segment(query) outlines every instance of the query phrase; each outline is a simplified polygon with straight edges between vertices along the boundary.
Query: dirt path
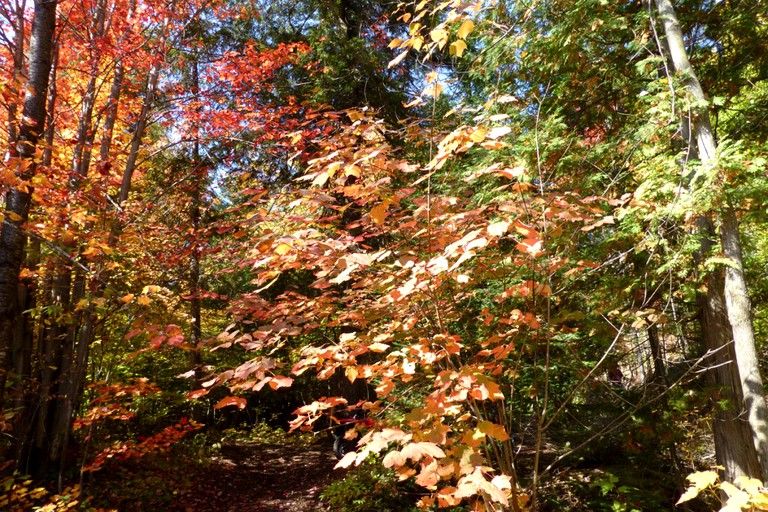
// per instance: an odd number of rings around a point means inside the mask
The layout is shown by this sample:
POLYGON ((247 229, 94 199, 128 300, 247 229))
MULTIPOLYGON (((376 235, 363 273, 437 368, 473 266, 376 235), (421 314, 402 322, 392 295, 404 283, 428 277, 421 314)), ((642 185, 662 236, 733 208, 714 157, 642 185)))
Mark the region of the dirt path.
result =
POLYGON ((341 477, 341 472, 332 470, 336 460, 330 447, 325 443, 304 447, 289 445, 239 443, 222 446, 221 455, 215 458, 209 467, 202 470, 197 484, 181 498, 182 510, 189 512, 301 512, 329 511, 319 499, 320 492, 334 479, 341 477))

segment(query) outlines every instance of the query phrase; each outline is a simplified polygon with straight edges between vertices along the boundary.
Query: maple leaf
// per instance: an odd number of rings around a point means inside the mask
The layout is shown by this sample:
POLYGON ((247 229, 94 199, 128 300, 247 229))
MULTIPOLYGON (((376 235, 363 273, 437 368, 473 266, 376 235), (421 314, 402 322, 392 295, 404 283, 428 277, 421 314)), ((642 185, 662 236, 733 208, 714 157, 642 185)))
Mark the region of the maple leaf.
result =
POLYGON ((240 409, 244 409, 247 404, 247 400, 241 397, 233 396, 229 396, 222 399, 215 404, 214 408, 219 409, 230 406, 235 406, 240 409))
POLYGON ((271 378, 269 384, 272 389, 278 389, 291 386, 293 382, 293 378, 286 376, 282 376, 276 375, 271 378))

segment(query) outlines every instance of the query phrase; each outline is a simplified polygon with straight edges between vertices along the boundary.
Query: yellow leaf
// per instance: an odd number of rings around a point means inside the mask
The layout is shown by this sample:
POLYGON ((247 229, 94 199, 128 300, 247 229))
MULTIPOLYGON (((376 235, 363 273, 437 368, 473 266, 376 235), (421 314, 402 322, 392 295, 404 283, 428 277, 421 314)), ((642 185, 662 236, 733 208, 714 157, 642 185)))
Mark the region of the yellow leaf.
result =
POLYGON ((150 304, 151 303, 151 299, 149 296, 145 295, 140 295, 137 301, 139 305, 145 306, 150 304))
POLYGON ((439 98, 443 90, 442 84, 436 83, 424 90, 424 95, 430 97, 439 98))
POLYGON ((83 309, 88 305, 89 301, 86 299, 82 299, 76 304, 75 309, 75 311, 79 311, 83 309))
POLYGON ((720 485, 720 489, 728 495, 726 506, 721 509, 721 512, 725 511, 730 512, 739 512, 749 507, 749 495, 732 484, 728 482, 722 482, 720 485))
POLYGON ((468 19, 463 22, 458 31, 458 38, 464 39, 471 33, 474 28, 474 24, 472 20, 468 19))
POLYGON ((316 176, 312 182, 312 185, 316 186, 321 187, 328 181, 329 177, 328 173, 325 171, 323 171, 316 176))
POLYGON ((756 496, 760 494, 763 487, 763 483, 759 479, 752 478, 745 476, 741 476, 736 478, 733 483, 739 488, 743 490, 752 496, 756 496))
MULTIPOLYGON (((327 166, 326 171, 330 177, 334 176, 336 172, 340 169, 343 162, 339 161, 335 161, 327 166)), ((351 120, 355 121, 364 117, 363 114, 355 111, 349 113, 351 120), (352 119, 353 115, 356 118, 352 119)))
POLYGON ((368 349, 372 352, 381 353, 386 351, 389 347, 389 345, 388 344, 380 343, 374 343, 370 345, 369 344, 368 349))
POLYGON ((87 257, 101 254, 101 250, 99 248, 90 246, 82 252, 82 255, 87 257))
POLYGON ((361 174, 361 169, 358 165, 350 164, 352 165, 347 165, 344 170, 345 176, 352 176, 360 178, 361 174))
POLYGON ((393 49, 400 46, 403 42, 403 40, 399 38, 395 38, 389 43, 388 47, 391 49, 393 49))
POLYGON ((692 484, 681 496, 675 505, 689 501, 697 497, 700 492, 710 486, 715 484, 718 478, 716 471, 705 471, 703 472, 696 472, 687 476, 687 478, 692 484))
POLYGON ((351 366, 349 366, 345 368, 345 375, 351 383, 354 383, 358 376, 358 371, 355 367, 351 366))
POLYGON ((704 471, 700 472, 695 472, 687 476, 686 479, 691 482, 692 485, 699 489, 704 489, 715 484, 718 478, 717 472, 713 471, 704 471))
POLYGON ((465 50, 467 49, 467 44, 462 40, 457 40, 450 45, 449 52, 452 55, 454 55, 460 58, 465 50))
POLYGON ((276 254, 281 255, 281 256, 286 254, 291 250, 291 246, 285 243, 280 242, 274 251, 276 254))
MULTIPOLYGON (((347 114, 351 121, 354 122, 365 118, 365 114, 362 112, 358 110, 352 109, 346 111, 347 114)), ((333 166, 333 164, 332 163, 329 167, 333 166)), ((341 163, 339 163, 340 167, 341 163)), ((338 169, 338 167, 335 168, 338 169)))
POLYGON ((470 135, 470 139, 474 142, 482 142, 484 139, 486 135, 487 131, 483 128, 476 128, 470 135))
POLYGON ((448 34, 446 30, 442 28, 435 28, 430 33, 430 37, 432 41, 438 44, 442 47, 447 40, 448 34))

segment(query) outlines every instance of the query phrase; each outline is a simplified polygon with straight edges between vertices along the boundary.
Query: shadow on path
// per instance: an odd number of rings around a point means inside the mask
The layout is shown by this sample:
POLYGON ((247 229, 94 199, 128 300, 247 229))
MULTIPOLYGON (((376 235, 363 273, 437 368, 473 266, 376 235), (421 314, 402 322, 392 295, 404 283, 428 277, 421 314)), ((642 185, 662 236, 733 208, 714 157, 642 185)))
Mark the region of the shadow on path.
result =
POLYGON ((291 512, 328 511, 319 498, 321 491, 332 481, 343 476, 342 472, 333 470, 336 460, 330 447, 325 443, 305 447, 289 445, 242 443, 222 445, 221 454, 213 459, 211 465, 201 470, 196 484, 181 499, 181 510, 188 512, 291 512))

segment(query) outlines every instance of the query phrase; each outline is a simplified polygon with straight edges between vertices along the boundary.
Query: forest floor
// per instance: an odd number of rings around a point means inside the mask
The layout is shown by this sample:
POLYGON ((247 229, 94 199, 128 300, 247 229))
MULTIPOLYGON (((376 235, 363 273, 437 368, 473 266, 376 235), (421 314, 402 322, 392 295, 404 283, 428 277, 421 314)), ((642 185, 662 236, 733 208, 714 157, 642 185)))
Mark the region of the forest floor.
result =
POLYGON ((305 512, 330 510, 320 501, 320 494, 329 483, 343 476, 343 472, 332 468, 337 462, 329 443, 318 442, 308 446, 285 444, 266 444, 246 442, 233 442, 222 446, 220 454, 213 458, 210 465, 199 470, 200 474, 195 479, 196 483, 179 498, 180 509, 189 512, 268 512, 305 512))

